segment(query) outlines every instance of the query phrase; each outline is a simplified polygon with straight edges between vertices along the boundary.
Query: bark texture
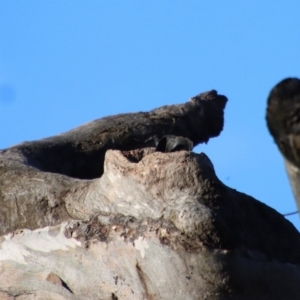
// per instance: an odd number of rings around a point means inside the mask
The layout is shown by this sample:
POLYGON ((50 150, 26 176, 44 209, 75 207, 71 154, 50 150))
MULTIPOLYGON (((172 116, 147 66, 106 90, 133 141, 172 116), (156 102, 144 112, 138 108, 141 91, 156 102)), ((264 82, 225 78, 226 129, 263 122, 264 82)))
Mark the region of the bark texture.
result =
POLYGON ((227 100, 225 96, 219 95, 213 90, 191 98, 187 103, 179 105, 164 106, 149 112, 145 112, 115 115, 96 120, 60 135, 33 142, 25 142, 2 152, 3 159, 19 160, 20 165, 30 166, 41 171, 57 173, 81 179, 93 179, 101 176, 103 172, 103 164, 105 152, 109 149, 129 150, 155 146, 161 137, 168 134, 187 137, 193 142, 194 146, 200 143, 207 142, 209 138, 218 136, 223 129, 224 117, 224 110, 227 100))
POLYGON ((268 128, 283 157, 286 169, 291 185, 298 208, 300 212, 300 133, 299 128, 300 124, 300 80, 297 78, 286 78, 278 83, 270 92, 267 103, 266 119, 268 128))
POLYGON ((274 210, 249 196, 238 192, 224 185, 217 177, 212 163, 204 153, 197 154, 187 151, 164 153, 154 151, 155 140, 166 134, 188 137, 194 144, 207 141, 209 137, 217 136, 223 128, 223 112, 227 98, 212 91, 193 98, 186 104, 161 108, 151 112, 110 117, 90 123, 59 136, 35 142, 24 143, 2 151, 0 161, 1 200, 0 222, 1 226, 0 249, 0 299, 219 299, 299 299, 300 269, 300 235, 290 222, 274 210), (62 150, 63 164, 54 164, 59 157, 62 150), (107 133, 108 124, 118 124, 107 133), (88 164, 81 171, 80 166, 86 159, 88 164), (84 144, 86 148, 76 147, 84 144))

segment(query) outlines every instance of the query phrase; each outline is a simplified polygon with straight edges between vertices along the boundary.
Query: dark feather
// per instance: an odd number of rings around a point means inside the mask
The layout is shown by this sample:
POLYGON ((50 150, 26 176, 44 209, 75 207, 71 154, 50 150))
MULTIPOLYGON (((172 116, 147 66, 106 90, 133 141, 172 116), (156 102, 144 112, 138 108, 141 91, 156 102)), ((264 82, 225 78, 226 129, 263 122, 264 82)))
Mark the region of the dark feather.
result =
POLYGON ((186 151, 191 151, 193 148, 193 143, 188 138, 180 137, 182 136, 164 135, 159 141, 156 147, 156 151, 163 152, 172 152, 185 150, 186 151))

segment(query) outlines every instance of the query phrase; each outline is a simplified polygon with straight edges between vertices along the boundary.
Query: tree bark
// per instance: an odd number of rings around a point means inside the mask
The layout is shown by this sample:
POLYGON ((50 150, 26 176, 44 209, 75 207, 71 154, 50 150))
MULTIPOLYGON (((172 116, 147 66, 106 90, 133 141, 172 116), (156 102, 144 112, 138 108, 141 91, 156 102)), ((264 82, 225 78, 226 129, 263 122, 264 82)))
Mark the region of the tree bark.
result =
POLYGON ((300 145, 299 124, 300 90, 300 80, 297 78, 286 78, 274 86, 270 92, 267 102, 266 119, 269 131, 278 147, 279 151, 281 152, 292 189, 298 208, 298 213, 300 210, 300 152, 300 145))
POLYGON ((223 113, 227 100, 225 96, 219 95, 213 90, 191 98, 189 102, 179 105, 164 106, 149 112, 145 112, 115 115, 99 119, 59 135, 37 141, 23 143, 2 152, 2 156, 4 160, 17 158, 22 165, 31 166, 41 171, 57 173, 81 179, 93 179, 101 176, 103 172, 104 153, 109 149, 129 150, 155 146, 155 144, 162 136, 167 134, 187 137, 196 145, 200 143, 207 142, 209 138, 218 136, 222 130, 224 121, 223 113))
MULTIPOLYGON (((100 178, 103 173, 105 152, 109 149, 127 150, 155 146, 155 141, 165 134, 183 135, 193 141, 194 145, 203 142, 207 142, 209 138, 219 135, 223 128, 224 118, 224 110, 227 100, 225 96, 219 95, 213 90, 191 98, 189 102, 180 105, 164 106, 146 113, 137 113, 116 115, 97 120, 81 126, 63 134, 37 141, 23 143, 0 152, 0 176, 2 209, 0 213, 0 234, 23 228, 35 229, 42 226, 59 224, 59 222, 71 218, 70 212, 74 210, 73 202, 77 197, 81 199, 85 193, 89 193, 93 184, 90 180, 77 180, 84 179, 100 178), (73 199, 69 203, 67 199, 73 199)), ((89 214, 76 212, 76 218, 89 218, 93 213, 92 209, 84 205, 83 211, 89 211, 89 214)))
POLYGON ((0 298, 5 299, 229 299, 298 299, 300 279, 300 236, 296 229, 283 216, 255 199, 227 187, 217 177, 212 163, 206 155, 185 151, 169 153, 155 152, 155 140, 166 134, 180 135, 189 138, 195 145, 219 134, 223 126, 223 115, 226 99, 214 91, 202 94, 183 105, 164 107, 150 112, 109 117, 89 123, 62 135, 30 143, 24 143, 2 151, 0 175, 1 190, 0 199, 2 208, 0 212, 1 235, 0 244, 0 298))

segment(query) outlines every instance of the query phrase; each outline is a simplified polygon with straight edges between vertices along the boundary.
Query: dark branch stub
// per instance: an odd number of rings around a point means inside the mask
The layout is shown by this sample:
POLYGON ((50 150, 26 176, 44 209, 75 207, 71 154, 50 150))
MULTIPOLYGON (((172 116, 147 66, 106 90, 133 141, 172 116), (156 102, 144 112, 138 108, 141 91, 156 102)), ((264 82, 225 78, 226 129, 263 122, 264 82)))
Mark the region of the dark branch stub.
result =
POLYGON ((277 84, 271 91, 268 98, 267 103, 266 119, 268 128, 284 159, 286 169, 292 188, 295 199, 299 210, 300 208, 300 134, 300 80, 297 78, 286 78, 277 84))
POLYGON ((271 91, 268 98, 266 119, 268 128, 276 143, 283 156, 299 169, 300 167, 300 80, 296 78, 287 78, 278 83, 271 91))

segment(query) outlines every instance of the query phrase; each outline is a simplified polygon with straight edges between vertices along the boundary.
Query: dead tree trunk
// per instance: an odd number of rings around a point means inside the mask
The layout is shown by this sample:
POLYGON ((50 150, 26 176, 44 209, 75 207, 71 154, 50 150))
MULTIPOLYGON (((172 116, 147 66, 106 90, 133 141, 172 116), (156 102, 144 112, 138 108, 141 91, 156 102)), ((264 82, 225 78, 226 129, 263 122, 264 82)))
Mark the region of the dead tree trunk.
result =
POLYGON ((122 114, 99 119, 74 129, 63 134, 37 141, 23 143, 2 152, 5 158, 15 156, 22 160, 21 165, 31 166, 41 171, 63 174, 71 177, 83 179, 90 179, 101 177, 103 170, 104 155, 108 149, 129 150, 155 146, 155 141, 164 135, 168 134, 187 137, 196 145, 207 141, 212 137, 218 136, 223 128, 223 113, 227 100, 225 96, 218 95, 214 90, 191 98, 189 102, 181 105, 164 106, 149 112, 122 114))
POLYGON ((0 250, 0 299, 117 299, 299 299, 298 290, 300 282, 300 237, 293 225, 272 209, 252 198, 227 187, 217 178, 212 164, 206 155, 183 151, 168 153, 154 152, 155 141, 165 134, 179 135, 189 138, 195 145, 218 135, 223 127, 223 112, 227 98, 212 91, 193 98, 186 104, 159 108, 148 113, 120 115, 97 120, 61 135, 39 141, 24 143, 2 151, 0 155, 0 223, 1 227, 0 250))

